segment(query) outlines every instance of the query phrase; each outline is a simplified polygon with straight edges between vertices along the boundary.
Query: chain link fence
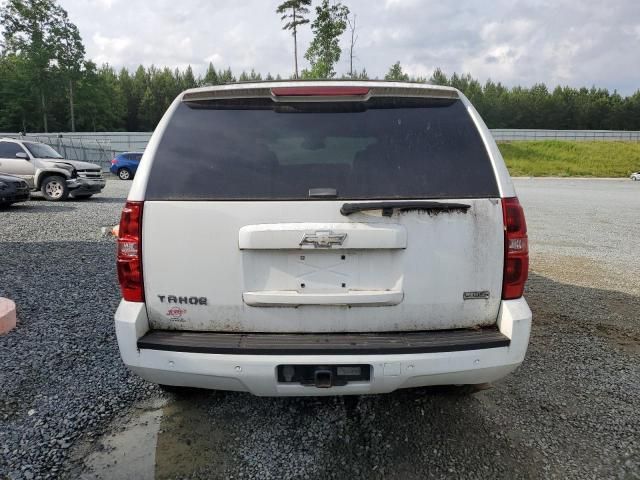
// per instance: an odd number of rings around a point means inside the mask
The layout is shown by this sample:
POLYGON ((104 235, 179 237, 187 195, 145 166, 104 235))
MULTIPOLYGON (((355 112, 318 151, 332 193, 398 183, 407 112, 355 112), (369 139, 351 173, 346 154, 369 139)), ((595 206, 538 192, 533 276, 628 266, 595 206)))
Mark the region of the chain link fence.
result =
POLYGON ((640 131, 620 131, 598 130, 557 130, 535 129, 492 129, 491 131, 496 141, 531 141, 554 140, 577 141, 617 141, 640 142, 640 131))
POLYGON ((22 139, 42 143, 49 145, 62 155, 65 159, 83 161, 100 165, 104 171, 108 171, 111 160, 116 154, 116 150, 113 148, 110 137, 101 135, 51 134, 23 134, 0 133, 0 138, 5 137, 22 139))

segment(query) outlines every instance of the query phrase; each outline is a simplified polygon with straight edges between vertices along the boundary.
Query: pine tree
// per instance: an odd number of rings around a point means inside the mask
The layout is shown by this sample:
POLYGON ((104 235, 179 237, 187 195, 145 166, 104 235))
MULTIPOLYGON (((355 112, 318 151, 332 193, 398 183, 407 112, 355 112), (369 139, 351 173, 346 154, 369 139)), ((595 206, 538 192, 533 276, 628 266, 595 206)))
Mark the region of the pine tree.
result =
POLYGON ((188 65, 187 68, 182 76, 182 82, 181 89, 184 90, 197 87, 198 83, 195 78, 193 72, 191 65, 188 65))
POLYGON ((218 75, 211 61, 210 62, 204 77, 202 81, 203 85, 215 85, 221 83, 218 75))
POLYGON ((298 71, 298 58, 297 37, 298 27, 299 27, 310 22, 305 16, 310 12, 308 8, 311 4, 311 0, 286 0, 277 7, 276 13, 281 14, 281 21, 287 21, 283 27, 283 30, 291 30, 294 42, 294 74, 296 79, 299 78, 298 71))
POLYGON ((403 72, 401 65, 398 60, 394 65, 391 66, 389 70, 385 76, 385 80, 394 81, 409 81, 409 75, 403 72))

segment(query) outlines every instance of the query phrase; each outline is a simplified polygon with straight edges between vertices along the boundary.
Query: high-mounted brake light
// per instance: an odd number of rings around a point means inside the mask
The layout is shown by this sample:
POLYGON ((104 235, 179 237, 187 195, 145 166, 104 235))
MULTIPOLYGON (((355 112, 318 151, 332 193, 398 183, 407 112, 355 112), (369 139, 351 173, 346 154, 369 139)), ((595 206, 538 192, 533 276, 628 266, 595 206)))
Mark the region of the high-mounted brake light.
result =
POLYGON ((505 253, 502 297, 504 300, 515 299, 519 298, 523 295, 524 287, 528 277, 529 258, 527 230, 525 218, 523 209, 520 204, 517 197, 503 198, 502 201, 504 227, 505 253))
POLYGON ((117 268, 119 281, 123 298, 128 301, 135 302, 144 302, 144 294, 141 253, 142 249, 142 220, 143 202, 135 202, 127 201, 122 211, 119 229, 117 246, 117 268))
POLYGON ((368 94, 370 89, 366 87, 334 86, 308 86, 304 87, 280 87, 272 88, 271 91, 274 96, 363 96, 368 94))

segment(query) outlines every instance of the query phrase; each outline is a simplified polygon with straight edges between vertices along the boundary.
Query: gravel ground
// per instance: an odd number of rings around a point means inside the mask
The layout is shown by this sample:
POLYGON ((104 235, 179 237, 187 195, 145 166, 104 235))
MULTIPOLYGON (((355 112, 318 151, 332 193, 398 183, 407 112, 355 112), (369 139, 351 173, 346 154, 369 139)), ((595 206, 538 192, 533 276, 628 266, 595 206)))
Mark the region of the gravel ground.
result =
POLYGON ((640 325, 637 256, 640 185, 614 181, 518 180, 516 184, 528 216, 533 270, 526 294, 535 316, 528 358, 518 372, 483 390, 440 388, 407 390, 381 396, 322 398, 259 398, 240 393, 194 392, 169 396, 124 371, 117 352, 111 317, 119 299, 113 264, 114 242, 100 237, 100 226, 115 224, 129 183, 114 181, 96 199, 55 204, 36 200, 0 213, 0 294, 18 302, 19 328, 0 339, 0 478, 67 477, 116 478, 134 470, 126 444, 110 442, 137 427, 151 431, 152 418, 155 445, 149 441, 150 475, 159 478, 493 478, 640 478, 640 325), (84 460, 98 455, 107 459, 106 465, 84 460))
POLYGON ((81 438, 85 439, 98 434, 115 415, 155 388, 128 374, 119 360, 111 318, 119 302, 114 263, 114 241, 101 237, 100 226, 118 223, 120 207, 130 184, 109 181, 107 192, 89 200, 48 203, 37 196, 31 201, 0 212, 0 296, 11 298, 18 304, 18 328, 0 339, 0 478, 57 477, 69 467, 67 460, 70 447, 81 438))

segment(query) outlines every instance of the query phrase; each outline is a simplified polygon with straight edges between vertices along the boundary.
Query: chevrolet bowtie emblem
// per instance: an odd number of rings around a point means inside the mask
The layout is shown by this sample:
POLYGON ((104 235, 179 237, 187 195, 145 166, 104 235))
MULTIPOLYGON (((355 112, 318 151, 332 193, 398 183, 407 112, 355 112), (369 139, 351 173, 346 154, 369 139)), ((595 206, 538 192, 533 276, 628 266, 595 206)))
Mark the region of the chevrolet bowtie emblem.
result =
POLYGON ((330 248, 335 245, 342 245, 348 234, 336 234, 331 231, 318 231, 313 234, 305 234, 300 242, 300 246, 308 245, 312 245, 316 248, 330 248))

